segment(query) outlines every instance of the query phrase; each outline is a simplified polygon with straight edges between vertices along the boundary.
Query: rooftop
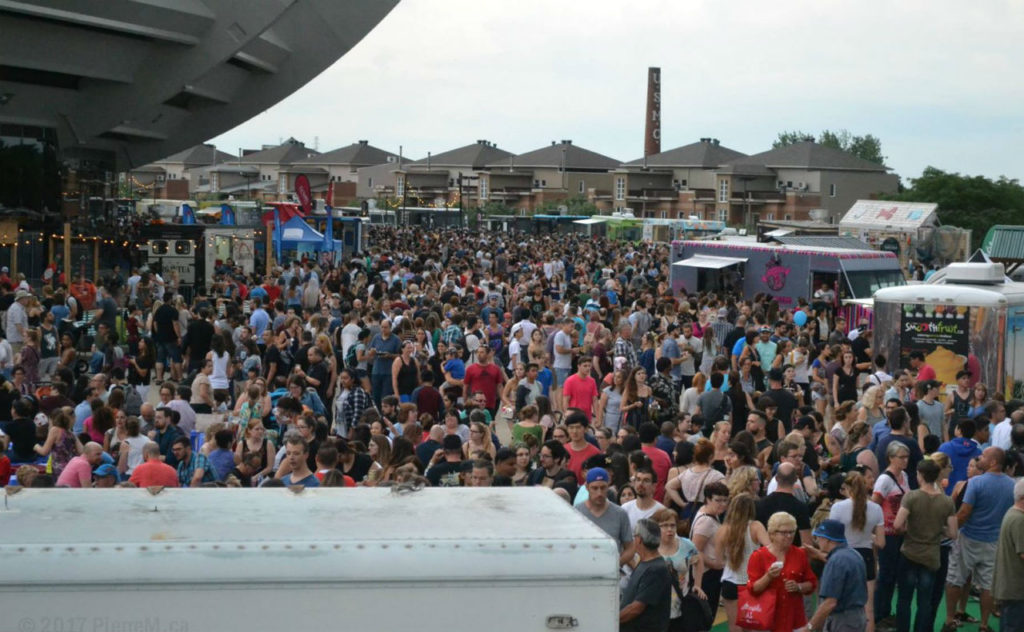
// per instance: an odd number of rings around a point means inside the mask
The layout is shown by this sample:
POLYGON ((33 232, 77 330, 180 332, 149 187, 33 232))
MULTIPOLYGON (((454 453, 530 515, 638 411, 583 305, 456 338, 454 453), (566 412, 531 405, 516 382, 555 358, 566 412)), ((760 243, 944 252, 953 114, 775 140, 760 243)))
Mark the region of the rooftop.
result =
POLYGON ((745 154, 720 145, 718 139, 704 138, 697 142, 661 152, 628 162, 623 165, 629 167, 639 166, 656 167, 675 167, 715 168, 728 161, 743 158, 745 154))
POLYGON ((621 162, 613 158, 586 149, 573 144, 571 140, 564 140, 557 142, 553 141, 550 145, 522 154, 491 162, 487 166, 492 168, 509 167, 536 168, 551 168, 571 170, 595 170, 606 171, 615 169, 620 166, 621 162))

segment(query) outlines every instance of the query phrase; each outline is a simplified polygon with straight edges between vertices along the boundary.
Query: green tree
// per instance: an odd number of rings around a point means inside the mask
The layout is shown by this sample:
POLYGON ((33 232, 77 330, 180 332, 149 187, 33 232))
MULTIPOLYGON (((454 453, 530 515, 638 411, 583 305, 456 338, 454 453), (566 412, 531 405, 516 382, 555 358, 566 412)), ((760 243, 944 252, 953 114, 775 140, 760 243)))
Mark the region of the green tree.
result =
MULTIPOLYGON (((844 151, 861 158, 882 165, 886 157, 882 154, 881 142, 878 138, 870 134, 860 136, 851 134, 848 130, 844 129, 833 131, 825 129, 819 134, 816 143, 844 151)), ((773 148, 777 148, 800 142, 815 142, 815 135, 800 131, 783 131, 778 134, 777 138, 773 143, 773 148)))
POLYGON ((1016 179, 1009 179, 1004 176, 994 180, 981 176, 970 176, 947 172, 928 166, 919 178, 909 180, 911 184, 894 198, 901 201, 934 203, 938 205, 937 213, 942 224, 956 226, 972 230, 972 247, 978 247, 988 230, 995 224, 1024 224, 1024 189, 1016 179))
POLYGON ((489 215, 514 215, 515 211, 511 208, 502 202, 493 201, 489 201, 478 208, 480 214, 489 215))
POLYGON ((567 215, 584 216, 591 216, 599 213, 598 207, 582 195, 576 195, 565 199, 548 201, 538 207, 534 212, 538 214, 549 214, 557 212, 560 206, 565 206, 567 209, 567 215))

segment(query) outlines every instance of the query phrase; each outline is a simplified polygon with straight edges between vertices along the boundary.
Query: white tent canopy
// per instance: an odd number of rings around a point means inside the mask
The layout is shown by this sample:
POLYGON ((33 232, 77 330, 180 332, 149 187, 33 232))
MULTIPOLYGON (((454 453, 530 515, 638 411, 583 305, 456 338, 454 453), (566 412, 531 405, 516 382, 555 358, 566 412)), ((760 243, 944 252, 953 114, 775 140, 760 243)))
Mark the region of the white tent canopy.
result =
POLYGON ((678 266, 712 269, 720 269, 747 262, 746 258, 725 257, 708 255, 695 255, 686 259, 673 263, 673 265, 678 266))

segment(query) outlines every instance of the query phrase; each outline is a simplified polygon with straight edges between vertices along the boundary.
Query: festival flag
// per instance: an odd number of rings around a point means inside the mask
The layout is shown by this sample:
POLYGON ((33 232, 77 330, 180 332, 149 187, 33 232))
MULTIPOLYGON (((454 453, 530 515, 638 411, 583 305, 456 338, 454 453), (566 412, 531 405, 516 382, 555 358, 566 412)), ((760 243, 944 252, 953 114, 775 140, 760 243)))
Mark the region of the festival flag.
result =
POLYGON ((334 248, 333 237, 333 219, 332 206, 328 203, 325 208, 327 214, 325 231, 324 232, 324 246, 323 250, 329 252, 333 252, 334 248))
POLYGON ((274 227, 275 249, 275 256, 279 265, 281 261, 281 254, 282 246, 281 241, 283 237, 282 232, 279 209, 275 205, 274 210, 274 227))
POLYGON ((181 223, 184 225, 194 225, 196 221, 195 215, 193 210, 189 204, 182 204, 182 214, 181 223))
POLYGON ((221 225, 230 226, 234 226, 236 223, 234 210, 229 204, 222 204, 221 209, 221 225))

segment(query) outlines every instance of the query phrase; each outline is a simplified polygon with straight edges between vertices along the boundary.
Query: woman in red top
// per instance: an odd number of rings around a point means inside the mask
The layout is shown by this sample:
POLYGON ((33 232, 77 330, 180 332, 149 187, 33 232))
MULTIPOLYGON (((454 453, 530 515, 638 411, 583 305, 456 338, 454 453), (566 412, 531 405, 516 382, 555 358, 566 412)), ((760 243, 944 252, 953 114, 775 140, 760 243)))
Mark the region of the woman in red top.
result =
POLYGON ((766 590, 774 590, 776 597, 773 632, 791 632, 804 629, 807 622, 803 601, 804 596, 813 593, 816 587, 816 579, 809 565, 805 551, 800 547, 792 546, 797 527, 796 518, 785 512, 776 512, 769 518, 767 529, 771 544, 754 552, 748 561, 748 588, 753 595, 759 595, 766 590))

